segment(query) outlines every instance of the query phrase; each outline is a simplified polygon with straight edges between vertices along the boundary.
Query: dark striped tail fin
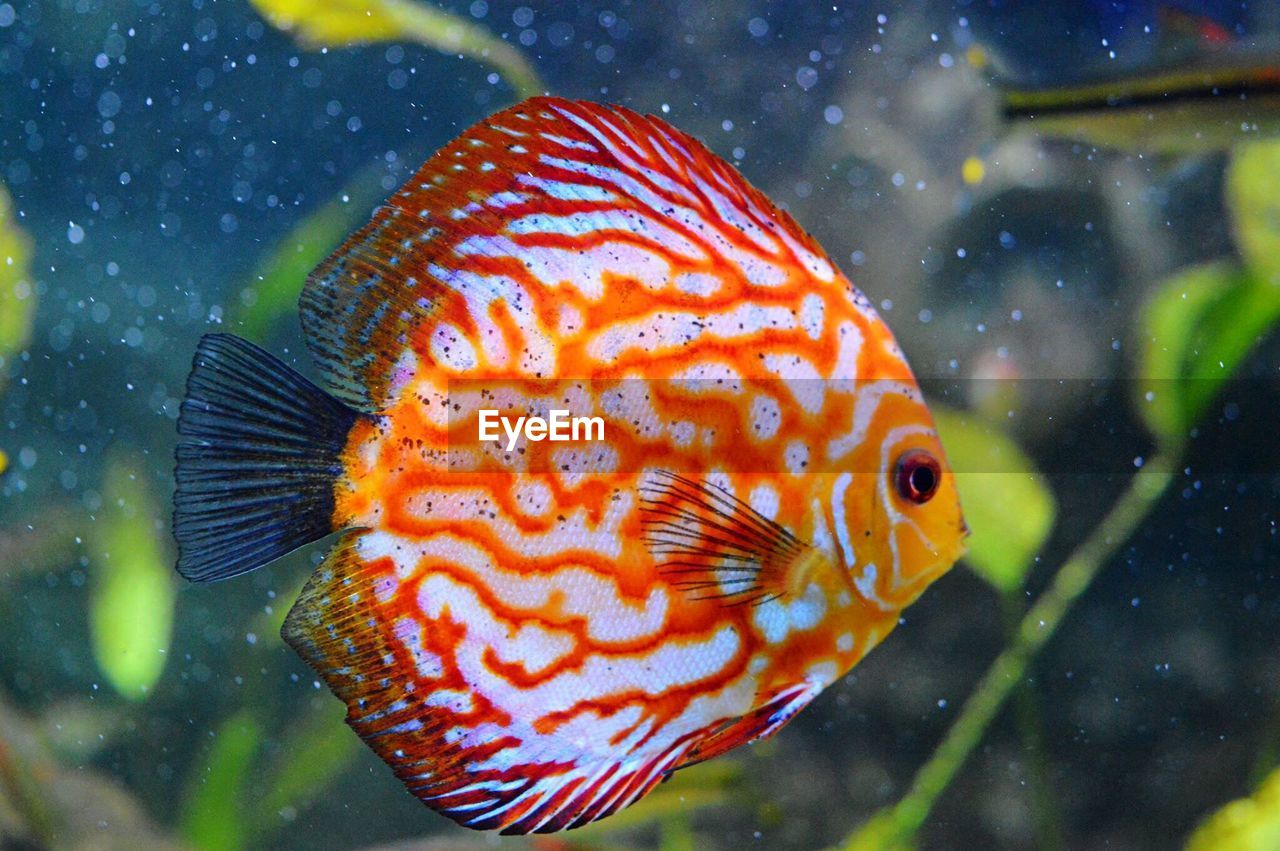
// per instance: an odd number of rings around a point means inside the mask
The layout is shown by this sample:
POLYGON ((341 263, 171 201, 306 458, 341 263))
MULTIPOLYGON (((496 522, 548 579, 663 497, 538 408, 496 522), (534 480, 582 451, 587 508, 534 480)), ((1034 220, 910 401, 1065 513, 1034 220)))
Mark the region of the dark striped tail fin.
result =
POLYGON ((254 569, 334 531, 334 486, 343 469, 340 457, 357 414, 263 349, 230 334, 211 334, 203 337, 197 348, 178 422, 174 534, 179 546, 178 571, 189 580, 202 582, 228 578, 254 569))

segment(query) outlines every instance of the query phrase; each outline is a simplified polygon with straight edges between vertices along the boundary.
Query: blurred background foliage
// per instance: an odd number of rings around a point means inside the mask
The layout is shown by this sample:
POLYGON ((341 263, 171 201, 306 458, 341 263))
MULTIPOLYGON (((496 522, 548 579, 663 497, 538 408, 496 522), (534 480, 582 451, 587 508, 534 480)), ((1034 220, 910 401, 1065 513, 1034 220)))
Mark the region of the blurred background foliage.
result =
POLYGON ((880 308, 920 374, 953 382, 934 406, 973 533, 966 562, 907 613, 900 631, 777 738, 677 774, 637 807, 580 832, 507 844, 560 848, 824 847, 1167 845, 1266 849, 1279 843, 1280 672, 1275 423, 1280 298, 1280 112, 1272 95, 1203 102, 1207 110, 1087 108, 1089 96, 1187 85, 1169 71, 1190 62, 1201 80, 1247 79, 1280 64, 1280 11, 1227 2, 1101 4, 910 2, 888 13, 859 3, 794 12, 771 4, 675 3, 652 10, 598 2, 554 9, 499 2, 253 0, 163 5, 143 0, 0 2, 0 114, 16 117, 0 135, 0 292, 0 832, 0 843, 39 847, 491 847, 422 810, 341 722, 341 707, 278 640, 279 625, 322 547, 216 589, 177 587, 167 526, 174 420, 193 341, 219 325, 297 356, 296 298, 305 274, 432 150, 487 113, 536 91, 622 102, 694 131, 806 224, 880 308), (1014 112, 1027 102, 1070 107, 1032 118, 1014 112))

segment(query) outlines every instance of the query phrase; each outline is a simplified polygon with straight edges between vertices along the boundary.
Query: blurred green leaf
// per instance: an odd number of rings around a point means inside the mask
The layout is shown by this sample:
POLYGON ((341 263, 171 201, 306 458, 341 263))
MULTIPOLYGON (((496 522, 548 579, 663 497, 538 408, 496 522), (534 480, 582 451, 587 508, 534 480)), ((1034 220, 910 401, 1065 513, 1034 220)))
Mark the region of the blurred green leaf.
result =
POLYGON ((367 219, 370 208, 382 191, 375 171, 367 170, 359 175, 342 195, 317 209, 299 223, 277 246, 254 273, 251 284, 241 292, 239 306, 230 314, 229 323, 248 339, 262 341, 274 323, 284 316, 297 314, 299 295, 308 274, 337 247, 348 234, 367 219))
POLYGON ((223 722, 216 730, 206 763, 198 764, 197 773, 190 779, 180 819, 181 832, 192 845, 204 851, 236 851, 246 846, 250 825, 245 813, 245 786, 262 740, 262 729, 249 710, 241 710, 223 722))
POLYGON ((353 762, 361 747, 360 739, 343 721, 344 705, 326 696, 315 701, 314 705, 300 721, 290 726, 280 748, 280 762, 268 781, 266 796, 261 800, 258 821, 266 832, 284 826, 281 813, 291 809, 295 814, 310 805, 353 762))
POLYGON ((934 420, 955 477, 966 521, 971 531, 965 560, 971 568, 1001 592, 1008 593, 1020 588, 1036 554, 1043 545, 1055 522, 1056 503, 1052 493, 1032 462, 1011 439, 992 423, 978 416, 933 404, 934 420))
POLYGON ((1159 442, 1173 447, 1182 443, 1241 361, 1280 317, 1280 286, 1273 286, 1233 264, 1219 262, 1193 267, 1174 276, 1151 298, 1140 318, 1141 345, 1136 407, 1159 442))
POLYGON ((163 672, 171 634, 175 594, 171 572, 172 557, 166 544, 166 525, 159 505, 137 463, 116 455, 107 462, 102 491, 103 506, 90 534, 91 560, 90 624, 94 655, 106 679, 121 694, 132 700, 143 699, 163 672))
POLYGON ((698 847, 696 837, 691 827, 687 813, 671 814, 662 822, 658 847, 658 851, 695 851, 698 847))
POLYGON ((1226 178, 1226 202, 1233 219, 1237 243, 1246 265, 1263 283, 1280 289, 1280 140, 1270 139, 1238 145, 1234 150, 1226 178))
POLYGON ((1220 848, 1235 851, 1272 851, 1280 847, 1280 769, 1276 769, 1266 778, 1251 797, 1239 799, 1226 804, 1194 831, 1187 844, 1187 851, 1215 851, 1220 848))
POLYGON ((841 847, 842 851, 909 851, 914 845, 895 839, 902 831, 896 816, 894 807, 888 807, 878 811, 845 841, 841 847))
MULTIPOLYGON (((4 187, 0 184, 0 388, 3 387, 10 359, 24 349, 30 339, 37 298, 29 277, 31 248, 30 241, 16 223, 10 198, 4 187)), ((0 473, 8 462, 0 453, 0 473)))
POLYGON ((512 46, 470 20, 415 0, 251 0, 257 9, 277 28, 291 33, 306 46, 314 48, 386 41, 411 41, 444 53, 469 57, 496 68, 522 98, 544 92, 545 87, 526 58, 512 46))

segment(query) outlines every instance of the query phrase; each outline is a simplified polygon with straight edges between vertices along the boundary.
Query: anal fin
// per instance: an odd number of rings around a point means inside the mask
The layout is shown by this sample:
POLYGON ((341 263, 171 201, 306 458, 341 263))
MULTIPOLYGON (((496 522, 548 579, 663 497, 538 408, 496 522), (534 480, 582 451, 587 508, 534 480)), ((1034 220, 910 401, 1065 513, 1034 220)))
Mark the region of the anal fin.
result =
POLYGON ((347 722, 423 804, 465 827, 513 834, 548 833, 582 826, 633 804, 664 779, 696 742, 696 733, 654 749, 627 754, 539 733, 491 704, 459 674, 455 648, 468 637, 448 634, 453 625, 447 615, 428 620, 418 606, 395 596, 399 580, 392 559, 362 556, 361 542, 374 532, 352 530, 343 537, 308 582, 284 623, 283 636, 347 706, 347 722))
POLYGON ((690 750, 676 768, 684 768, 723 754, 739 746, 766 739, 777 733, 821 691, 821 687, 808 682, 803 682, 779 692, 762 705, 751 712, 734 720, 707 735, 694 747, 690 750))

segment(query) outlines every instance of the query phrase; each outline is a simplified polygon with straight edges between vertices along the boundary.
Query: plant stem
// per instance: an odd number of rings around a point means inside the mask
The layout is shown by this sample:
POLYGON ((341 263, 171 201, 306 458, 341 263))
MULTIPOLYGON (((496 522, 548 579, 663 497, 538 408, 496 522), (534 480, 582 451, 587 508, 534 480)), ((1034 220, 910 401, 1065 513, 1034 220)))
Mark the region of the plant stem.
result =
MULTIPOLYGON (((1044 725, 1037 694, 1029 680, 1025 679, 1014 689, 1013 699, 1015 716, 1027 766, 1028 780, 1036 837, 1036 847, 1044 851, 1057 851, 1066 847, 1062 832, 1062 822, 1052 790, 1047 748, 1045 742, 1044 725)), ((1003 594, 1002 599, 1007 638, 1011 644, 1023 611, 1015 594, 1003 594)))
MULTIPOLYGON (((1135 477, 1108 513, 1060 567, 1051 584, 1023 618, 1014 635, 1014 641, 999 654, 964 705, 958 717, 928 761, 919 769, 906 796, 893 807, 890 817, 893 826, 884 837, 883 847, 894 847, 909 841, 927 818, 936 801, 984 735, 987 728, 1016 686, 1023 681, 1028 665, 1060 625, 1065 614, 1115 552, 1130 537, 1153 508, 1174 478, 1179 453, 1169 450, 1158 452, 1135 477)), ((856 832, 846 845, 852 847, 856 832)))
POLYGON ((405 0, 392 0, 384 5, 386 10, 398 20, 405 31, 414 35, 422 44, 444 52, 455 51, 496 68, 506 79, 520 99, 542 94, 548 89, 527 58, 517 49, 482 27, 466 19, 422 3, 405 0))

